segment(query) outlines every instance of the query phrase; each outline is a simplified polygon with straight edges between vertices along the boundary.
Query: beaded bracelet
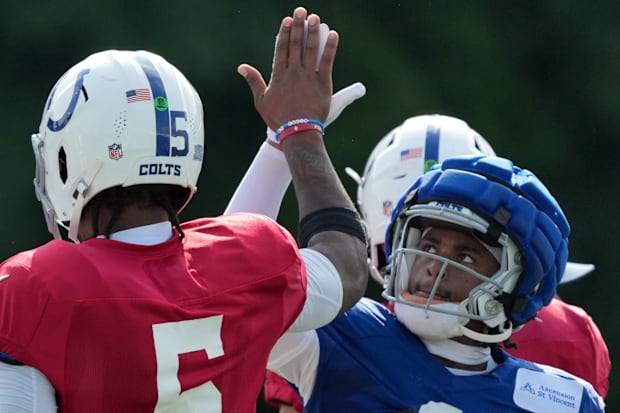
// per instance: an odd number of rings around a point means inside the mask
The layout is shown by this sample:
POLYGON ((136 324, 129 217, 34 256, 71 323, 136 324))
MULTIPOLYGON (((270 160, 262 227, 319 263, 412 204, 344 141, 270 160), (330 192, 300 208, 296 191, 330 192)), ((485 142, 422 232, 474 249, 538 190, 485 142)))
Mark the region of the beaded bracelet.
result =
POLYGON ((315 130, 319 131, 323 136, 324 132, 324 127, 323 123, 317 120, 313 119, 303 118, 295 119, 285 123, 276 130, 275 135, 275 142, 281 144, 288 136, 305 131, 311 130, 315 130))

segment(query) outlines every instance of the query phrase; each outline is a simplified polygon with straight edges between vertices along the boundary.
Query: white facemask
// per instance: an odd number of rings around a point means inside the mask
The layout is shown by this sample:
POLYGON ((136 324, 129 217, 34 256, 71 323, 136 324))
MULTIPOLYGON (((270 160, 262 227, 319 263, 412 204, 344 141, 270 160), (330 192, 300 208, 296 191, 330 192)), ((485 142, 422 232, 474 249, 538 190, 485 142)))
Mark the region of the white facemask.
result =
MULTIPOLYGON (((410 330, 414 334, 422 339, 429 339, 434 340, 447 339, 464 335, 462 327, 470 320, 468 318, 437 312, 415 307, 399 302, 395 302, 394 307, 394 311, 398 320, 410 330)), ((443 304, 435 304, 434 307, 442 308, 446 310, 455 311, 459 311, 459 305, 455 303, 445 303, 443 304)))

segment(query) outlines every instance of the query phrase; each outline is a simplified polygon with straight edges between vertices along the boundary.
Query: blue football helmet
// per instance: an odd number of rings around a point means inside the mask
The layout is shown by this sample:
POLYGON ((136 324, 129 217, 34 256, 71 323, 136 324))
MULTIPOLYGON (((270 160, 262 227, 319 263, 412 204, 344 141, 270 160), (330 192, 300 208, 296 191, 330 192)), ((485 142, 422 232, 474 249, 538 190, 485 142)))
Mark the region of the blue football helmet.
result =
POLYGON ((498 157, 473 155, 449 158, 419 178, 399 201, 395 208, 386 234, 387 280, 383 296, 391 301, 459 317, 463 322, 462 334, 479 341, 491 343, 505 341, 515 328, 534 318, 539 310, 551 301, 565 269, 568 253, 569 224, 559 205, 544 185, 532 172, 517 167, 509 160, 498 157), (436 303, 434 295, 443 273, 436 277, 433 292, 423 304, 404 300, 403 293, 407 291, 411 268, 417 256, 430 256, 444 263, 443 272, 449 266, 455 266, 469 272, 481 282, 470 291, 468 298, 459 303, 457 310, 448 310, 436 303), (498 250, 499 270, 492 275, 486 276, 448 259, 417 249, 423 229, 436 226, 455 228, 472 234, 484 243, 498 250), (483 332, 477 332, 463 326, 470 320, 481 320, 488 328, 483 332))

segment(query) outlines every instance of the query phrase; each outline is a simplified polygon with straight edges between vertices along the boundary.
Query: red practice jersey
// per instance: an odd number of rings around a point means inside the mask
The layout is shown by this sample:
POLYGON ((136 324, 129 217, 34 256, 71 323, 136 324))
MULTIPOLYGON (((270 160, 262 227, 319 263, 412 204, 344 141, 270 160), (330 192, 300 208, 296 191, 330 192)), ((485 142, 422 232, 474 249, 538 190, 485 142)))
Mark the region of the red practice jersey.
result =
POLYGON ((270 350, 281 334, 291 325, 303 308, 306 284, 305 268, 294 239, 288 232, 269 218, 250 214, 232 214, 222 217, 200 219, 183 224, 185 239, 180 243, 177 237, 156 246, 132 245, 106 239, 91 239, 79 244, 56 240, 8 259, 0 268, 0 351, 43 372, 55 388, 60 411, 64 413, 157 412, 254 412, 270 350))
POLYGON ((518 349, 506 349, 506 351, 517 357, 543 364, 549 365, 563 369, 590 382, 601 396, 605 397, 609 388, 608 378, 610 373, 611 365, 608 349, 599 329, 588 314, 582 308, 568 304, 555 297, 548 306, 542 308, 537 316, 542 322, 530 321, 522 329, 511 336, 511 341, 517 344, 518 349))
POLYGON ((270 406, 279 407, 283 404, 290 405, 298 412, 303 412, 303 403, 300 397, 291 384, 287 382, 284 378, 271 371, 267 370, 265 378, 264 389, 264 399, 270 406))

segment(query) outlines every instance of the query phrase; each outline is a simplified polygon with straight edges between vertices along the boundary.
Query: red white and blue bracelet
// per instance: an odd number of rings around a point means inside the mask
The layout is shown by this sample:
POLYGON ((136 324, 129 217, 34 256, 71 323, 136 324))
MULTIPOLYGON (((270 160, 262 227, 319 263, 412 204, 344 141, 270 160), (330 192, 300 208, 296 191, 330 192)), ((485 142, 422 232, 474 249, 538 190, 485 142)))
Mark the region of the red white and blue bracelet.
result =
POLYGON ((319 131, 324 136, 324 125, 321 121, 313 119, 303 118, 299 118, 287 122, 278 128, 275 132, 275 143, 281 144, 285 139, 294 134, 306 131, 313 130, 319 131))

